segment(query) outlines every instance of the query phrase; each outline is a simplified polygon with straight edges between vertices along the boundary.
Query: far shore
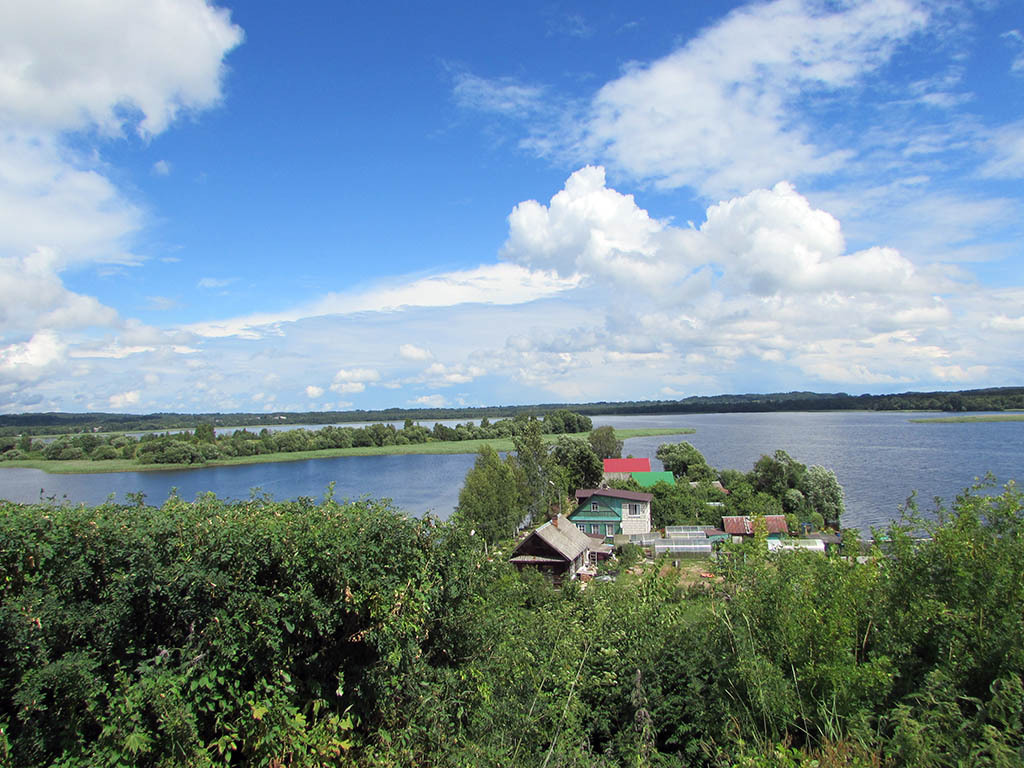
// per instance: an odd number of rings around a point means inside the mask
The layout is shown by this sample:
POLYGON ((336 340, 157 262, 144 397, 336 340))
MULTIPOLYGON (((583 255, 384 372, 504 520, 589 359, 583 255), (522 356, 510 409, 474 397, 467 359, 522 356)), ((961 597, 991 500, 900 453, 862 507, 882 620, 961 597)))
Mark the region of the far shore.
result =
POLYGON ((1008 413, 977 415, 965 415, 912 419, 908 420, 912 423, 926 424, 929 423, 972 423, 1009 422, 1024 421, 1024 413, 1008 413))
MULTIPOLYGON (((212 460, 201 464, 140 464, 131 459, 87 460, 71 460, 67 461, 31 459, 0 462, 0 468, 33 468, 52 474, 97 474, 101 473, 196 470, 205 468, 361 456, 475 454, 486 444, 500 452, 514 451, 513 440, 506 438, 456 441, 434 441, 416 444, 362 447, 265 454, 212 460)), ((652 428, 648 429, 615 429, 616 438, 622 440, 638 437, 693 434, 694 428, 652 428)), ((586 433, 565 435, 543 435, 544 443, 553 444, 560 437, 566 436, 575 439, 586 439, 586 433)))

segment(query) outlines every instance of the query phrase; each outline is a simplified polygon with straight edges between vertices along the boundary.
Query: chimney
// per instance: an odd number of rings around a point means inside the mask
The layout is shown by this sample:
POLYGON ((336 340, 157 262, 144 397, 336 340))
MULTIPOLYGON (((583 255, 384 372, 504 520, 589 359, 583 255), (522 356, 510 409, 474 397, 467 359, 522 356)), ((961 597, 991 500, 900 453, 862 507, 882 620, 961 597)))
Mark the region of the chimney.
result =
POLYGON ((559 516, 557 515, 553 517, 552 522, 555 528, 558 528, 559 522, 559 516))

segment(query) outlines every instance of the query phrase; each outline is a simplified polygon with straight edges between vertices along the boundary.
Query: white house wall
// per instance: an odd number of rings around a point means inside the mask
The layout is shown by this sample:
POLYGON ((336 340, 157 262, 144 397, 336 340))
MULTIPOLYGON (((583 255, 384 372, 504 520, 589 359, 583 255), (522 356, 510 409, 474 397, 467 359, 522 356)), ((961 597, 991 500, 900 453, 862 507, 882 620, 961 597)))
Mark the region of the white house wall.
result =
POLYGON ((649 502, 633 502, 623 501, 621 509, 621 530, 624 535, 634 535, 647 534, 651 532, 651 515, 649 502), (629 503, 639 503, 641 508, 641 514, 637 515, 629 515, 629 503))

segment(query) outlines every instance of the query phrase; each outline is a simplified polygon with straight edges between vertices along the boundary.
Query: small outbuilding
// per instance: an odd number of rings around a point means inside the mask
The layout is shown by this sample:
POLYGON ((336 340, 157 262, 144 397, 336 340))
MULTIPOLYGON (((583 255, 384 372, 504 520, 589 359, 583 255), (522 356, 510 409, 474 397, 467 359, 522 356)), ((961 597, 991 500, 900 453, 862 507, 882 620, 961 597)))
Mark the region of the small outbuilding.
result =
POLYGON ((525 567, 533 568, 547 575, 557 584, 574 578, 579 570, 588 564, 592 540, 563 515, 559 515, 529 533, 514 549, 510 560, 521 572, 525 567))
MULTIPOLYGON (((735 537, 746 537, 753 536, 755 532, 753 518, 749 516, 722 516, 723 530, 728 534, 735 537)), ((784 515, 765 515, 763 518, 768 538, 775 539, 788 535, 788 524, 784 515)))

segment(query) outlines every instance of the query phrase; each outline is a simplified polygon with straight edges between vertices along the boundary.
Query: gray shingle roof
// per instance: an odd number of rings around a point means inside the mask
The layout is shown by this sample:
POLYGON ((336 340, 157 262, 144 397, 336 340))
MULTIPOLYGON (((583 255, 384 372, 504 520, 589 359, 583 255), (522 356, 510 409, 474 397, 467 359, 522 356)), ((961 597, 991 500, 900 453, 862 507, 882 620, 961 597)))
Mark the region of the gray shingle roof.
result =
MULTIPOLYGON (((557 516, 557 527, 552 520, 542 525, 529 535, 539 537, 549 546, 570 561, 574 560, 582 553, 591 548, 591 539, 572 523, 569 519, 562 515, 557 516)), ((516 550, 523 546, 524 541, 516 550)))

